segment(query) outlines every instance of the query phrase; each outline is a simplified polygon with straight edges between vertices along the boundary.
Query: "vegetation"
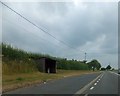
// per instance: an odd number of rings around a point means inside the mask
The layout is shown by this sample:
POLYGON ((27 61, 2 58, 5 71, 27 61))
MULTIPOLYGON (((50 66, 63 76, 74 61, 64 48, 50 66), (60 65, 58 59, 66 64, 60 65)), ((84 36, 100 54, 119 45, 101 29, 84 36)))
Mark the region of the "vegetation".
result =
MULTIPOLYGON (((2 45, 2 76, 3 91, 5 91, 21 87, 28 86, 32 84, 35 84, 46 81, 53 79, 57 79, 62 78, 68 76, 79 75, 87 73, 91 73, 93 71, 89 71, 93 68, 89 66, 95 65, 93 63, 93 62, 86 63, 86 62, 74 60, 67 60, 66 58, 62 58, 54 57, 44 54, 39 54, 28 52, 22 50, 17 48, 13 48, 12 46, 5 44, 2 43, 0 46, 2 45), (57 61, 57 69, 58 69, 56 74, 50 74, 38 72, 37 63, 36 65, 35 59, 39 58, 42 57, 46 57, 54 59, 57 61)), ((95 66, 98 70, 99 68, 98 69, 96 64, 95 66)), ((98 64, 97 60, 96 61, 98 64)))
POLYGON ((102 71, 109 70, 107 71, 111 70, 111 71, 116 70, 109 65, 107 65, 106 68, 102 67, 101 70, 102 71))
POLYGON ((26 73, 38 71, 37 66, 37 64, 36 64, 34 59, 37 58, 44 57, 42 56, 47 57, 48 57, 56 60, 57 62, 57 69, 73 70, 86 70, 90 69, 88 67, 88 65, 81 61, 73 60, 68 60, 64 58, 58 58, 43 54, 39 54, 28 52, 26 52, 22 50, 17 48, 13 48, 12 46, 5 44, 2 43, 2 58, 3 70, 3 74, 8 74, 16 72, 17 74, 17 72, 20 73, 18 72, 22 73, 26 73))
POLYGON ((28 57, 29 57, 27 52, 21 50, 16 48, 12 48, 10 45, 2 44, 2 70, 3 74, 19 73, 25 73, 37 71, 36 65, 35 65, 34 61, 29 59, 28 57))
POLYGON ((80 61, 74 60, 60 59, 59 58, 58 62, 57 66, 58 64, 58 69, 72 70, 88 70, 88 65, 80 61))
POLYGON ((102 66, 101 71, 105 71, 107 69, 103 67, 102 66))
POLYGON ((101 67, 101 64, 96 60, 95 59, 87 63, 89 68, 89 69, 93 69, 93 72, 96 68, 98 71, 101 67))
POLYGON ((21 73, 19 74, 15 73, 11 75, 7 75, 3 74, 3 79, 2 84, 3 84, 2 88, 3 92, 9 91, 17 88, 24 87, 25 87, 38 84, 51 80, 58 79, 70 76, 80 75, 90 73, 88 74, 93 73, 93 71, 85 70, 58 70, 56 74, 50 74, 38 72, 26 73, 21 73))
POLYGON ((109 64, 106 68, 106 70, 110 70, 112 68, 109 64))

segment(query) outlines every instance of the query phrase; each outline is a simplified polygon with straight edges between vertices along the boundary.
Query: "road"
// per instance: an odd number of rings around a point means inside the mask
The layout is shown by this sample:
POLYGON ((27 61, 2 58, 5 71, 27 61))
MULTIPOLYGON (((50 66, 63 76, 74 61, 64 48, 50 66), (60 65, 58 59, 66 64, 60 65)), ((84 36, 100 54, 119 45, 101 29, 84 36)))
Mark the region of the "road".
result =
POLYGON ((90 96, 90 94, 120 94, 118 92, 120 92, 118 81, 120 81, 120 75, 116 74, 118 73, 112 72, 107 71, 103 73, 101 77, 96 80, 96 81, 83 93, 87 95, 84 96, 90 96), (119 91, 118 90, 119 88, 119 91))
POLYGON ((8 92, 4 94, 72 94, 70 95, 77 94, 85 94, 81 96, 89 96, 91 94, 118 94, 118 77, 120 76, 114 73, 108 72, 101 72, 103 73, 86 74, 80 76, 76 76, 68 77, 62 79, 46 82, 46 83, 35 86, 34 86, 27 88, 21 88, 14 91, 8 92))

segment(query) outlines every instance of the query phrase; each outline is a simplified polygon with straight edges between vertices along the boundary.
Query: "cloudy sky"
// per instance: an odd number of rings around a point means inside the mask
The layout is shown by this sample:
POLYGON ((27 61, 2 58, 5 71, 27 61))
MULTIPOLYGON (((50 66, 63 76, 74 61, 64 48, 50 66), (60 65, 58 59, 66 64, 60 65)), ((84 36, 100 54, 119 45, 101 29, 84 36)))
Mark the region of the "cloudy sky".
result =
POLYGON ((44 32, 33 25, 10 10, 6 7, 1 5, 2 7, 2 41, 6 43, 10 44, 15 47, 26 50, 27 51, 38 53, 49 54, 53 56, 62 57, 70 59, 84 60, 85 56, 85 51, 87 54, 87 60, 89 61, 93 59, 97 59, 105 68, 109 63, 112 67, 118 68, 118 18, 118 9, 117 2, 81 2, 75 1, 73 2, 5 2, 7 5, 32 22, 38 26, 45 31, 46 32, 44 32), (47 33, 51 34, 52 36, 48 35, 47 33), (54 36, 55 38, 51 37, 54 36))

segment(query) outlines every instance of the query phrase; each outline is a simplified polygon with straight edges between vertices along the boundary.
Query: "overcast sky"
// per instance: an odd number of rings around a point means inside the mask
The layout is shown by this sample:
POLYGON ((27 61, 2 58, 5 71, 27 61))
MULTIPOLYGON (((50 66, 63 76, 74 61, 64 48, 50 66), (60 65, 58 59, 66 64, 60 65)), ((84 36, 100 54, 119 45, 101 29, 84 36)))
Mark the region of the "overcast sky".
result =
POLYGON ((84 60, 85 56, 85 51, 87 54, 87 60, 89 61, 93 59, 97 59, 105 68, 109 63, 112 67, 118 68, 118 18, 118 8, 117 3, 105 2, 15 2, 6 2, 7 5, 22 15, 50 34, 52 34, 57 40, 53 38, 49 35, 45 33, 28 22, 4 6, 2 6, 2 41, 6 43, 10 44, 15 47, 26 50, 27 51, 46 54, 49 54, 53 56, 61 57, 71 59, 84 60), (62 41, 67 44, 66 45, 60 42, 61 41, 62 41))

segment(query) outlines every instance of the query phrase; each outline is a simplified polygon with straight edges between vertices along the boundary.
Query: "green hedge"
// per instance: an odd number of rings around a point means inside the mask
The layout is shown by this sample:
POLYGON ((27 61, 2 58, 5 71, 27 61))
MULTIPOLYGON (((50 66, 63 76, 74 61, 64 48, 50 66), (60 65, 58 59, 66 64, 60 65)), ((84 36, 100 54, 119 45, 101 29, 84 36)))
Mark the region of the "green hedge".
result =
POLYGON ((73 70, 87 70, 89 69, 87 64, 84 63, 80 61, 74 60, 68 60, 64 58, 53 57, 49 55, 44 54, 40 54, 28 52, 24 51, 20 49, 11 47, 11 46, 4 43, 3 42, 0 46, 2 45, 2 55, 3 55, 2 59, 4 63, 3 62, 3 67, 6 67, 4 68, 3 68, 6 73, 8 70, 8 74, 11 69, 13 73, 14 72, 32 72, 37 70, 37 64, 35 63, 34 58, 39 58, 44 56, 45 57, 51 58, 56 60, 57 62, 57 69, 73 70))

